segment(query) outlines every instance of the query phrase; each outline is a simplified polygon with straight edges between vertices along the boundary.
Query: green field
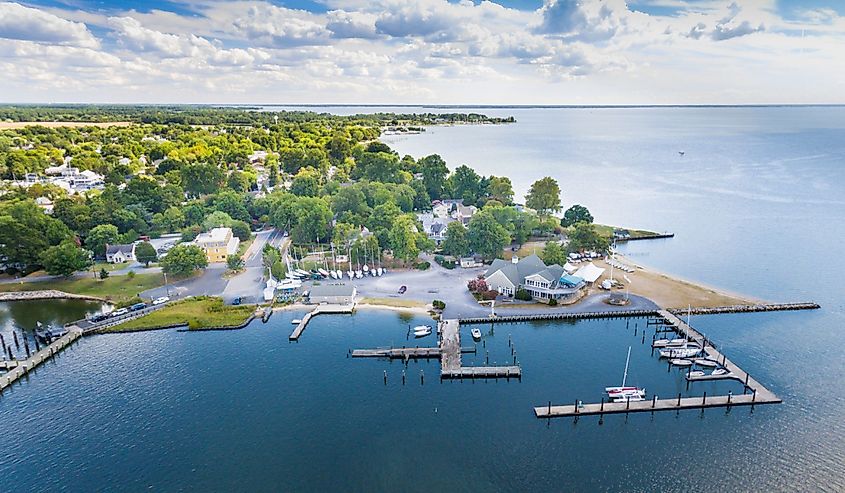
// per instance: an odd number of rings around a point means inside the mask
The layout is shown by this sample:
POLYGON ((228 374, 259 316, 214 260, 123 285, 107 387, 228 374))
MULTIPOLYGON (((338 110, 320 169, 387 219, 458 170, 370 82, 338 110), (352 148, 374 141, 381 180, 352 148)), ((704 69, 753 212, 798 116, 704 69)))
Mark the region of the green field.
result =
POLYGON ((159 273, 151 274, 139 274, 131 278, 125 275, 109 277, 103 280, 86 277, 81 279, 57 280, 38 282, 28 282, 0 284, 0 291, 5 292, 36 291, 52 289, 74 294, 83 295, 106 299, 113 302, 117 302, 135 297, 143 291, 164 285, 163 275, 159 273))
POLYGON ((237 326, 245 322, 255 310, 255 306, 247 305, 234 306, 224 305, 220 297, 197 297, 178 301, 144 316, 107 329, 110 332, 149 330, 177 325, 186 325, 191 329, 199 329, 237 326))

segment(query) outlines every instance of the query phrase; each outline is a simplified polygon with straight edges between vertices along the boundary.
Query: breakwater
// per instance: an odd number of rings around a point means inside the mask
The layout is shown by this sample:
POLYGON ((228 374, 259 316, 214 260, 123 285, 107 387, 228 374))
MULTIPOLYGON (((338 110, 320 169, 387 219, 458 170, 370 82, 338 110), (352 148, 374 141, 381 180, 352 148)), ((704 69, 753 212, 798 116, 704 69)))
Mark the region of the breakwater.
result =
POLYGON ((97 301, 106 301, 102 298, 92 296, 69 293, 57 290, 33 290, 29 291, 0 292, 0 302, 13 301, 39 300, 52 299, 77 299, 97 301))

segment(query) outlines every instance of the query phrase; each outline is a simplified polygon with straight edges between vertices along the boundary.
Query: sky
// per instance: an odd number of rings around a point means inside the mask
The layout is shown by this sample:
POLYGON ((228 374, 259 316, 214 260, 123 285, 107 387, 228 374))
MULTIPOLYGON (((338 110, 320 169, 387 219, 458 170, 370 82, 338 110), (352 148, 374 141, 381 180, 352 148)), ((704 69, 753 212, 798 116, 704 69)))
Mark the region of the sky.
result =
POLYGON ((547 104, 576 105, 651 104, 845 104, 845 0, 360 0, 219 1, 215 0, 52 0, 0 2, 0 102, 307 104, 547 104))

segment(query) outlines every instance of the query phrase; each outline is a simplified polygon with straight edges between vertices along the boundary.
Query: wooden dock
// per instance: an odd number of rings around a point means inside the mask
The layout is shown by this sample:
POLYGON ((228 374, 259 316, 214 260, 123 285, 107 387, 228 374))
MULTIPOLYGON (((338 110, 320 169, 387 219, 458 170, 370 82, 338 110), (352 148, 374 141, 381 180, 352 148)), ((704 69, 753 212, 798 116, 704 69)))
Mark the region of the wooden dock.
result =
POLYGON ((298 340, 312 318, 320 314, 351 314, 354 310, 354 304, 346 305, 335 305, 323 304, 315 307, 311 312, 307 313, 289 336, 289 340, 294 341, 298 340))
POLYGON ((706 396, 698 397, 679 397, 668 399, 660 399, 656 396, 647 401, 613 403, 607 402, 585 404, 555 405, 550 404, 534 408, 535 415, 539 418, 568 417, 583 415, 608 414, 636 412, 648 412, 687 409, 700 409, 712 407, 741 406, 779 403, 783 401, 730 360, 716 348, 699 332, 668 310, 658 310, 658 315, 681 336, 700 343, 707 359, 713 360, 729 371, 728 375, 717 375, 687 376, 688 382, 728 379, 737 380, 743 384, 745 390, 750 392, 739 395, 706 396))
POLYGON ((19 360, 12 362, 6 362, 6 368, 10 368, 8 372, 0 376, 0 392, 11 385, 17 380, 51 357, 59 352, 82 336, 82 330, 75 328, 49 345, 43 348, 24 360, 19 360))
POLYGON ((585 415, 594 415, 681 410, 682 409, 700 409, 716 407, 745 406, 751 406, 759 404, 766 404, 781 403, 780 399, 771 396, 767 397, 755 393, 747 394, 719 396, 685 397, 668 399, 654 399, 636 402, 600 403, 584 404, 554 405, 535 407, 534 412, 537 418, 570 417, 585 415))
MULTIPOLYGON (((430 359, 441 358, 441 351, 440 347, 420 347, 404 348, 386 348, 364 349, 358 349, 352 350, 351 355, 354 358, 376 358, 399 359, 407 360, 408 359, 430 359)), ((462 347, 460 353, 475 353, 477 348, 471 347, 462 347)))
POLYGON ((658 314, 657 310, 623 310, 607 310, 601 311, 579 312, 534 313, 535 314, 476 317, 470 317, 462 318, 457 321, 461 324, 473 324, 504 323, 549 320, 569 320, 592 319, 618 318, 655 316, 658 314))
POLYGON ((441 378, 521 378, 521 366, 496 366, 464 367, 461 362, 460 323, 458 319, 450 319, 440 322, 441 336, 440 344, 441 354, 441 378))

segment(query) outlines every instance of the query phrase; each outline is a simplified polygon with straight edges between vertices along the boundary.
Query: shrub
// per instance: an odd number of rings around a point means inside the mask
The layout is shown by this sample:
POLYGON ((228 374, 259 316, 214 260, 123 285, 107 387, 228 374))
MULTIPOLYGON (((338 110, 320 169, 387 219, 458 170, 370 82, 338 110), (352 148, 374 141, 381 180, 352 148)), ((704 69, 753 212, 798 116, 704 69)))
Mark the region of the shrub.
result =
POLYGON ((131 280, 135 278, 136 274, 134 270, 131 270, 126 274, 127 278, 131 280))
POLYGON ((552 299, 549 300, 549 306, 556 306, 558 305, 558 301, 557 300, 552 298, 552 299))
POLYGON ((422 271, 426 270, 430 268, 430 262, 426 261, 425 261, 414 264, 414 268, 418 270, 422 270, 422 271))
POLYGON ((473 293, 480 293, 485 292, 489 290, 488 286, 486 282, 483 278, 478 278, 480 279, 470 280, 467 284, 468 290, 473 293))
POLYGON ((500 293, 498 291, 494 290, 488 290, 481 293, 482 299, 489 301, 490 300, 494 300, 498 297, 500 293))
POLYGON ((524 289, 520 289, 516 291, 515 296, 514 294, 515 299, 523 301, 531 301, 532 297, 528 291, 524 289))
POLYGON ((432 306, 436 309, 441 310, 441 311, 445 309, 446 305, 446 303, 440 300, 433 300, 432 302, 432 306))
POLYGON ((99 278, 102 280, 103 280, 109 277, 109 272, 104 268, 102 268, 99 274, 99 278))

